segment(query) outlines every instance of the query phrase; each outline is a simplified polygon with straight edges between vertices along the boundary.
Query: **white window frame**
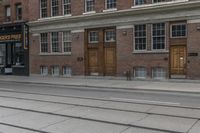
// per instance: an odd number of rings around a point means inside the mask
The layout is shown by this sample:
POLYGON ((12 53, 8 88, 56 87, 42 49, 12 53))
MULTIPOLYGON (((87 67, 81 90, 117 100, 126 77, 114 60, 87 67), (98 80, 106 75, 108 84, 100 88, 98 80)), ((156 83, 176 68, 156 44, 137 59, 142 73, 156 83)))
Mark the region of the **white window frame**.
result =
POLYGON ((72 75, 72 68, 70 66, 66 65, 67 66, 63 66, 63 76, 66 77, 71 77, 72 75), (67 69, 65 71, 65 68, 69 68, 67 69), (66 74, 66 72, 67 72, 67 73, 66 74))
POLYGON ((44 33, 47 34, 47 52, 42 52, 42 46, 41 48, 42 44, 41 46, 42 42, 41 34, 45 34, 43 33, 40 33, 40 53, 48 53, 49 49, 49 44, 48 40, 49 36, 48 38, 49 34, 46 32, 44 33))
POLYGON ((154 51, 160 52, 165 51, 166 51, 167 41, 166 32, 167 34, 167 27, 165 22, 157 22, 159 23, 155 23, 151 24, 151 50, 154 51), (165 32, 165 37, 164 44, 165 42, 164 49, 153 49, 153 24, 159 24, 160 23, 164 23, 165 25, 165 30, 164 28, 165 32))
POLYGON ((63 15, 67 16, 71 16, 71 1, 73 0, 70 0, 70 9, 70 13, 66 14, 64 12, 65 11, 64 8, 65 10, 64 6, 69 4, 69 3, 65 4, 64 1, 65 0, 62 0, 62 2, 63 6, 62 4, 63 9, 63 15))
POLYGON ((48 74, 48 67, 44 65, 43 67, 43 65, 41 66, 40 67, 40 74, 43 76, 47 76, 48 74), (45 69, 44 70, 44 68, 45 68, 45 69))
POLYGON ((88 39, 89 41, 88 42, 92 44, 93 43, 98 43, 99 41, 99 32, 97 31, 89 31, 88 34, 88 39), (92 32, 96 32, 98 36, 97 35, 98 41, 91 41, 90 38, 90 33, 92 32))
POLYGON ((59 39, 59 32, 51 32, 50 37, 50 43, 51 53, 59 53, 60 51, 60 47, 59 42, 60 44, 59 39), (53 45, 52 40, 52 33, 58 33, 58 51, 57 52, 53 52, 53 50, 52 43, 53 45))
POLYGON ((21 3, 17 3, 15 6, 16 10, 15 8, 16 12, 15 15, 16 13, 16 20, 19 21, 23 19, 23 17, 22 19, 23 14, 22 10, 23 12, 22 5, 21 3), (21 9, 21 13, 20 15, 18 11, 20 11, 18 9, 21 9), (21 17, 21 18, 20 19, 20 17, 21 17))
POLYGON ((72 33, 71 31, 63 31, 62 34, 62 52, 67 54, 71 54, 72 50, 72 33), (64 44, 65 42, 70 43, 71 43, 71 51, 65 52, 64 49, 64 44), (70 37, 71 39, 66 41, 64 39, 64 32, 70 32, 70 37))
POLYGON ((108 0, 105 0, 105 10, 116 10, 117 8, 117 0, 116 1, 116 7, 112 8, 108 8, 107 6, 108 0))
POLYGON ((106 29, 104 32, 104 42, 111 42, 116 42, 117 38, 117 33, 115 29, 106 29), (109 40, 107 41, 106 38, 107 37, 106 34, 107 36, 106 31, 114 31, 115 33, 115 38, 114 39, 116 40, 109 40))
POLYGON ((147 69, 148 68, 144 67, 140 66, 142 67, 138 66, 140 67, 135 67, 134 70, 134 77, 138 79, 146 79, 147 77, 147 69), (136 76, 136 72, 138 68, 139 70, 141 68, 145 69, 144 73, 145 71, 145 77, 140 76, 136 76))
POLYGON ((59 16, 59 0, 58 1, 58 6, 57 4, 58 8, 58 15, 55 15, 53 16, 53 11, 52 0, 51 1, 51 17, 53 17, 59 16))
POLYGON ((133 39, 134 37, 133 42, 134 40, 134 45, 133 48, 134 46, 134 51, 142 51, 140 52, 145 51, 147 51, 147 45, 148 41, 147 30, 147 26, 149 25, 145 24, 135 24, 133 29, 134 29, 133 31, 134 33, 133 37, 134 35, 133 39), (142 50, 136 50, 135 47, 136 44, 135 39, 135 27, 137 25, 145 25, 146 27, 146 49, 142 50))
POLYGON ((176 24, 171 24, 170 27, 170 38, 186 38, 187 36, 187 23, 174 23, 176 24), (185 32, 185 36, 177 36, 173 37, 172 32, 172 28, 173 26, 177 26, 178 25, 185 25, 186 27, 185 32))
POLYGON ((87 11, 87 6, 88 8, 87 1, 93 1, 91 0, 85 0, 85 13, 94 13, 95 11, 95 0, 93 0, 94 2, 94 6, 93 4, 94 9, 91 11, 87 11))
POLYGON ((52 76, 60 76, 60 70, 59 65, 54 65, 52 66, 51 67, 51 72, 52 76), (59 68, 57 70, 53 70, 56 68, 59 68), (56 73, 55 74, 55 72, 56 72, 56 73))
POLYGON ((141 4, 136 4, 136 0, 134 0, 134 6, 140 6, 148 4, 147 3, 141 4))
MULTIPOLYGON (((47 11, 47 16, 46 17, 42 17, 42 9, 41 4, 41 0, 40 1, 40 18, 44 18, 48 17, 48 7, 47 9, 48 3, 47 4, 46 8, 45 8, 47 11)), ((47 0, 45 1, 48 2, 47 0)))
POLYGON ((166 73, 167 75, 166 70, 164 67, 153 67, 152 70, 152 78, 155 79, 161 80, 162 79, 166 79, 166 73), (164 71, 160 72, 162 71, 159 71, 159 74, 156 75, 161 75, 163 76, 156 77, 155 78, 154 73, 156 69, 162 69, 164 71))

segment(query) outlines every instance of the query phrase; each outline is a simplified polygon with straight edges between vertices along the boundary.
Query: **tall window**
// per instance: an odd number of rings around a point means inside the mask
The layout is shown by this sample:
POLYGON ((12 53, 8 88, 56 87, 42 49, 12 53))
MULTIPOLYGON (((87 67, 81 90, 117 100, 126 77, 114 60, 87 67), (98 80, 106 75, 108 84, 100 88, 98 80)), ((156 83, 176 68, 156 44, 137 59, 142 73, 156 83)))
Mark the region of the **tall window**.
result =
POLYGON ((135 35, 134 33, 135 37, 135 50, 146 50, 146 47, 147 43, 146 45, 147 40, 146 33, 146 25, 144 24, 140 25, 135 25, 135 35))
POLYGON ((111 9, 116 8, 116 0, 106 0, 106 7, 107 9, 111 9))
POLYGON ((85 0, 85 12, 89 12, 94 11, 95 1, 93 0, 85 0))
POLYGON ((135 3, 133 4, 138 5, 142 5, 147 3, 147 1, 145 0, 134 0, 135 3))
POLYGON ((59 52, 59 33, 57 32, 53 32, 51 33, 51 37, 52 43, 51 41, 52 48, 52 52, 59 52))
POLYGON ((47 53, 48 51, 48 33, 41 33, 40 38, 41 36, 41 53, 47 53))
POLYGON ((153 29, 152 33, 153 32, 152 38, 153 42, 153 50, 161 50, 165 49, 165 23, 156 23, 158 24, 153 24, 152 31, 153 29))
POLYGON ((8 21, 6 22, 11 21, 11 10, 10 6, 6 6, 5 9, 5 20, 8 21))
POLYGON ((171 27, 171 37, 186 37, 186 24, 173 24, 171 27))
POLYGON ((71 0, 63 0, 63 7, 64 15, 71 14, 71 0))
POLYGON ((72 46, 72 41, 71 32, 70 31, 66 31, 64 32, 63 33, 63 51, 66 52, 71 52, 72 46))
POLYGON ((41 0, 40 3, 40 12, 41 18, 43 18, 47 17, 47 0, 41 0))
POLYGON ((116 31, 113 29, 109 29, 111 30, 106 30, 105 33, 105 42, 115 42, 116 40, 116 31))
POLYGON ((21 4, 17 4, 16 7, 16 20, 22 20, 22 5, 21 4))
POLYGON ((51 3, 51 10, 52 16, 58 16, 59 14, 59 5, 58 0, 52 0, 51 3))
POLYGON ((89 36, 88 40, 89 38, 89 43, 97 43, 99 40, 99 35, 98 31, 90 31, 88 36, 89 36))

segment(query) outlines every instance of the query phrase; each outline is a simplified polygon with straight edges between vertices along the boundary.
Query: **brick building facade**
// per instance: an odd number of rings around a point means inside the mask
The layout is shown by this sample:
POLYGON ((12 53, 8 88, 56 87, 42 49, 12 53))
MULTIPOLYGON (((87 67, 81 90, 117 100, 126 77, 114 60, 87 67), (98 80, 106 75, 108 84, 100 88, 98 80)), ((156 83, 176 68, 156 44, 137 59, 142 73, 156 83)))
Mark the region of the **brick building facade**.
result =
POLYGON ((195 0, 107 0, 27 0, 29 10, 27 11, 30 30, 30 74, 37 74, 57 76, 86 75, 115 76, 124 76, 125 72, 130 71, 131 76, 135 78, 160 79, 167 78, 177 78, 200 79, 200 71, 198 71, 200 64, 200 41, 198 36, 200 35, 200 2, 195 0))
POLYGON ((25 0, 1 0, 0 7, 0 74, 4 74, 25 75, 29 75, 29 43, 29 31, 28 27, 27 22, 29 19, 29 9, 28 7, 29 1, 25 0))

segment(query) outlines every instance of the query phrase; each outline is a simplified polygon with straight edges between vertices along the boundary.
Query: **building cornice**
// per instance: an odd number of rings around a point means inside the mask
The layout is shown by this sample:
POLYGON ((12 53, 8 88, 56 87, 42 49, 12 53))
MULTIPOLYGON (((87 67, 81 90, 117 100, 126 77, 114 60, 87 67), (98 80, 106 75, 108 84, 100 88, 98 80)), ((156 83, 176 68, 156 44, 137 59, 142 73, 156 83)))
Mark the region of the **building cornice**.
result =
MULTIPOLYGON (((109 20, 110 24, 114 23, 119 25, 123 22, 124 24, 123 18, 126 19, 126 24, 130 23, 143 21, 147 21, 163 19, 168 19, 168 17, 173 20, 173 17, 177 19, 183 19, 187 17, 195 17, 199 15, 200 18, 200 14, 192 14, 191 12, 195 11, 200 9, 200 1, 186 1, 184 2, 173 3, 161 4, 152 4, 152 5, 136 7, 124 10, 115 11, 111 12, 105 12, 93 14, 89 14, 77 16, 61 16, 42 19, 36 20, 38 21, 33 21, 28 23, 30 27, 34 27, 52 25, 60 25, 73 28, 73 24, 76 24, 82 28, 88 27, 87 26, 86 22, 84 25, 84 22, 94 21, 98 21, 97 22, 94 26, 97 25, 99 21, 96 20, 109 20), (175 12, 179 12, 181 13, 176 15, 178 16, 171 16, 167 15, 175 12), (134 18, 134 22, 133 20, 132 18, 134 18), (121 18, 118 20, 116 19, 121 18), (155 17, 158 16, 160 17, 155 17)), ((105 25, 109 25, 109 23, 104 23, 105 25)), ((88 25, 89 26, 93 27, 91 26, 93 25, 88 25)), ((35 31, 37 30, 36 28, 35 31)))

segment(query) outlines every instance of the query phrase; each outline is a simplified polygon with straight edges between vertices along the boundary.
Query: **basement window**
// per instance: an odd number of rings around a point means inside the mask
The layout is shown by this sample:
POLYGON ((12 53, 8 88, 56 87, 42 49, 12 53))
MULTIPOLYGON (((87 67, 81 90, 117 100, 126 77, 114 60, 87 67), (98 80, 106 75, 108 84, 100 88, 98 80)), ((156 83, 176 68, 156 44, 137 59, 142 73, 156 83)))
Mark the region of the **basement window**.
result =
POLYGON ((42 76, 47 76, 48 74, 48 67, 46 66, 42 66, 41 65, 40 70, 42 76))
POLYGON ((166 77, 166 72, 164 68, 160 67, 154 67, 152 70, 152 78, 155 79, 165 79, 166 77))
POLYGON ((144 67, 136 67, 134 70, 134 72, 135 76, 134 74, 135 78, 139 78, 144 79, 147 77, 147 69, 144 67))
POLYGON ((56 66, 52 66, 51 70, 52 74, 52 76, 59 76, 60 74, 60 70, 58 65, 54 65, 56 66))

